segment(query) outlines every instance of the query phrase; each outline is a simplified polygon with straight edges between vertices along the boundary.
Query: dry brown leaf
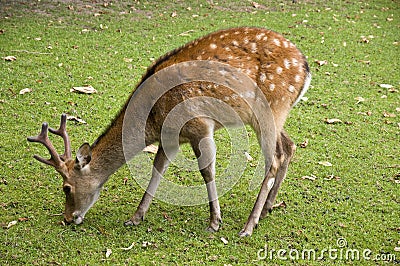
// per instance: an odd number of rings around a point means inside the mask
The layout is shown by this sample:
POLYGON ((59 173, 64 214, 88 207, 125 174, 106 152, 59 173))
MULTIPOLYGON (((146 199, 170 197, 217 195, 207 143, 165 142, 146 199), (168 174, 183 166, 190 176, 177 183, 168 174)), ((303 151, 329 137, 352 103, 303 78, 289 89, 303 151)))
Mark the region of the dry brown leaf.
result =
POLYGON ((171 15, 172 18, 179 16, 178 15, 176 11, 173 11, 171 15))
POLYGON ((223 237, 220 238, 222 242, 226 245, 228 244, 228 240, 223 237))
POLYGON ((359 96, 360 97, 356 97, 355 100, 357 100, 357 103, 355 104, 358 104, 365 101, 365 99, 364 98, 359 96))
POLYGON ((328 63, 328 61, 324 60, 315 60, 314 62, 318 64, 320 66, 327 65, 328 63))
POLYGON ((105 256, 107 257, 105 258, 109 258, 111 256, 112 252, 112 250, 111 249, 107 249, 106 252, 105 256))
POLYGON ((86 121, 85 121, 82 119, 78 117, 72 116, 67 116, 67 120, 73 121, 83 124, 87 124, 86 121))
POLYGON ((332 165, 330 162, 326 161, 322 161, 318 162, 318 164, 328 167, 331 167, 332 165))
POLYGON ((395 118, 396 116, 396 114, 390 113, 386 111, 384 111, 383 116, 389 118, 395 118))
POLYGON ((6 228, 7 229, 8 229, 17 224, 18 221, 14 220, 16 221, 13 221, 9 222, 6 228))
POLYGON ((253 159, 251 155, 247 152, 244 153, 247 160, 248 161, 252 161, 253 159))
POLYGON ((254 8, 259 9, 257 8, 261 8, 264 6, 254 1, 251 3, 254 8))
POLYGON ((157 146, 153 144, 152 144, 148 146, 143 149, 144 152, 154 153, 153 154, 157 153, 158 149, 158 146, 157 146))
POLYGON ((119 248, 126 251, 129 250, 130 250, 134 247, 136 243, 134 241, 129 247, 125 248, 119 248))
POLYGON ((75 92, 79 93, 90 94, 97 93, 97 89, 96 91, 92 86, 88 85, 90 86, 76 87, 72 87, 74 88, 70 89, 70 92, 75 92))
POLYGON ((341 123, 343 122, 339 119, 334 118, 330 119, 326 118, 328 119, 325 119, 325 122, 328 124, 334 124, 341 123))
POLYGON ((6 61, 14 61, 18 59, 14 56, 7 56, 2 58, 6 61))
POLYGON ((393 88, 393 85, 387 84, 380 84, 378 85, 382 88, 390 89, 393 88))
POLYGON ((32 88, 25 88, 21 90, 20 90, 19 94, 21 95, 32 92, 32 88))
POLYGON ((272 206, 272 209, 277 208, 286 208, 287 206, 287 204, 283 201, 280 202, 272 206))
POLYGON ((306 179, 309 180, 314 181, 318 178, 314 175, 310 175, 312 176, 302 176, 301 179, 306 180, 306 179))
POLYGON ((301 148, 306 148, 307 147, 309 142, 308 143, 308 139, 304 140, 300 145, 301 148))
POLYGON ((340 177, 332 175, 331 175, 326 178, 324 179, 327 180, 340 180, 340 177))

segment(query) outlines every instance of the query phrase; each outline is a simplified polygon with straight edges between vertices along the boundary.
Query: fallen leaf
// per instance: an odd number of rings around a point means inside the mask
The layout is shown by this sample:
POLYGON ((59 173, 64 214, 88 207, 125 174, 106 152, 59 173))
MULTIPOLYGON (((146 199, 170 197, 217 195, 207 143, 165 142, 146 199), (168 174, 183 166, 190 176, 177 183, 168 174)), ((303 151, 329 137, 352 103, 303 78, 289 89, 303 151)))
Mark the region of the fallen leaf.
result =
POLYGON ((344 224, 339 222, 339 224, 338 225, 343 228, 344 228, 348 227, 344 224))
POLYGON ((252 161, 253 159, 249 153, 247 152, 244 153, 247 160, 248 161, 252 161))
POLYGON ((6 228, 7 229, 8 229, 17 224, 18 221, 14 220, 16 221, 13 221, 9 222, 6 228))
POLYGON ((304 140, 300 145, 301 148, 306 148, 307 147, 309 142, 308 143, 308 139, 304 140))
POLYGON ((331 167, 332 165, 330 162, 326 161, 322 161, 318 162, 318 164, 328 167, 331 167))
POLYGON ((129 247, 125 248, 119 248, 126 251, 129 250, 130 250, 134 247, 136 243, 134 241, 129 247))
POLYGON ((285 202, 283 201, 280 202, 272 206, 272 209, 277 208, 286 208, 287 206, 285 202))
POLYGON ((6 61, 14 61, 18 59, 14 56, 7 56, 2 58, 6 61))
POLYGON ((384 111, 383 116, 386 117, 391 118, 395 118, 396 116, 396 114, 390 113, 386 111, 384 111))
POLYGON ((87 124, 86 121, 83 120, 83 119, 73 116, 67 116, 67 120, 73 121, 83 124, 87 124))
POLYGON ((228 240, 223 237, 221 237, 221 241, 226 245, 228 244, 228 240))
POLYGON ((367 37, 363 36, 359 37, 361 38, 359 42, 364 43, 369 43, 370 41, 367 37))
POLYGON ((332 175, 331 175, 326 178, 324 179, 327 180, 334 180, 332 179, 336 180, 340 180, 340 177, 332 175))
POLYGON ((365 101, 365 99, 364 98, 359 96, 360 97, 356 97, 355 100, 357 100, 357 103, 355 104, 358 104, 365 101))
POLYGON ((179 16, 178 15, 176 11, 173 11, 171 15, 172 18, 179 16))
POLYGON ((315 60, 314 62, 318 64, 320 66, 327 65, 328 63, 328 61, 324 60, 315 60))
POLYGON ((259 9, 257 8, 261 8, 264 6, 254 1, 251 3, 254 8, 259 9))
POLYGON ((371 62, 372 61, 366 60, 357 60, 358 62, 363 63, 369 65, 371 62))
POLYGON ((19 220, 17 221, 22 222, 27 221, 30 219, 26 217, 21 217, 17 219, 19 220))
POLYGON ((107 249, 106 252, 105 256, 107 257, 105 258, 109 258, 112 253, 112 250, 111 249, 107 249))
POLYGON ((167 221, 172 221, 172 217, 171 219, 166 212, 163 212, 163 215, 164 219, 169 220, 167 221))
POLYGON ((193 30, 190 30, 183 32, 177 35, 180 36, 191 36, 190 33, 196 32, 193 30))
POLYGON ((152 245, 152 243, 147 241, 145 241, 142 243, 142 247, 147 247, 152 245))
POLYGON ((394 87, 393 86, 389 84, 380 84, 378 85, 382 88, 390 89, 394 87))
POLYGON ((32 89, 30 88, 25 88, 21 90, 20 90, 19 94, 21 95, 32 92, 32 89))
POLYGON ((78 87, 72 87, 74 88, 70 89, 70 92, 74 92, 88 94, 97 93, 97 89, 96 91, 92 86, 88 85, 90 86, 78 87))
POLYGON ((396 110, 398 112, 400 112, 400 107, 397 107, 396 110))
POLYGON ((339 119, 334 118, 330 119, 326 118, 328 119, 325 119, 325 122, 328 124, 334 124, 341 123, 343 122, 339 119))
POLYGON ((157 153, 158 149, 158 146, 157 146, 153 144, 152 144, 148 146, 143 149, 144 152, 154 153, 153 154, 157 153))
POLYGON ((310 175, 312 176, 303 176, 300 178, 304 180, 307 179, 313 181, 314 181, 318 178, 314 175, 310 175))

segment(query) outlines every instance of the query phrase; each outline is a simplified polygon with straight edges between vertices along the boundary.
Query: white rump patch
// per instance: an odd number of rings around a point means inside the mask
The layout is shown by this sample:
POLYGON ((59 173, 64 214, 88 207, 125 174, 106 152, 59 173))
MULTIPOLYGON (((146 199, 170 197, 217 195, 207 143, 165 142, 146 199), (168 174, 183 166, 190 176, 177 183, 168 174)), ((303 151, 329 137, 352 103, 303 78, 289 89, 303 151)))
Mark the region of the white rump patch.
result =
POLYGON ((304 95, 308 89, 310 85, 311 81, 311 73, 308 73, 304 81, 304 85, 301 91, 300 92, 300 93, 295 102, 293 105, 294 107, 297 104, 304 95))

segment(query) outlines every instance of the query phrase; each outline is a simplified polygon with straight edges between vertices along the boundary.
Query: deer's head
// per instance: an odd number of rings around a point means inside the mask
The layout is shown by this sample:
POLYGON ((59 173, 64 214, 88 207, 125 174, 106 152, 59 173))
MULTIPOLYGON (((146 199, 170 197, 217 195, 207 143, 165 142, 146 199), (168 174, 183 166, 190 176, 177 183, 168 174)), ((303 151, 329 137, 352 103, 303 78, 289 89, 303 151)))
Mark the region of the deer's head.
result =
POLYGON ((43 163, 54 167, 61 175, 63 179, 63 188, 66 198, 64 216, 65 222, 78 224, 82 223, 86 213, 98 198, 100 192, 101 186, 95 177, 93 172, 90 167, 91 156, 91 146, 87 143, 82 145, 77 152, 75 160, 72 158, 70 141, 66 129, 66 122, 67 118, 64 113, 61 117, 61 122, 58 130, 49 128, 47 123, 43 123, 41 131, 39 135, 34 137, 28 137, 28 141, 42 143, 47 149, 51 155, 51 159, 45 159, 37 155, 33 157, 43 163), (47 133, 48 131, 62 137, 64 141, 65 150, 63 155, 59 155, 49 139, 47 133))

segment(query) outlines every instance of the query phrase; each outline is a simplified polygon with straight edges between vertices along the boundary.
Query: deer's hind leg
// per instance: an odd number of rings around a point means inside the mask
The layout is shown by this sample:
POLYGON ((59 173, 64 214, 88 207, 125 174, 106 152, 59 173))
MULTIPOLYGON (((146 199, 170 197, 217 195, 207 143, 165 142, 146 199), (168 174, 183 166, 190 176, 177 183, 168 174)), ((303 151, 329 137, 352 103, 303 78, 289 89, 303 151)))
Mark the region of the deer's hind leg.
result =
POLYGON ((276 175, 274 184, 268 195, 266 202, 264 206, 261 214, 261 218, 263 218, 271 211, 280 187, 282 183, 286 176, 288 166, 296 150, 296 146, 285 131, 282 129, 281 136, 281 142, 283 154, 284 158, 283 157, 283 162, 278 169, 276 175))

